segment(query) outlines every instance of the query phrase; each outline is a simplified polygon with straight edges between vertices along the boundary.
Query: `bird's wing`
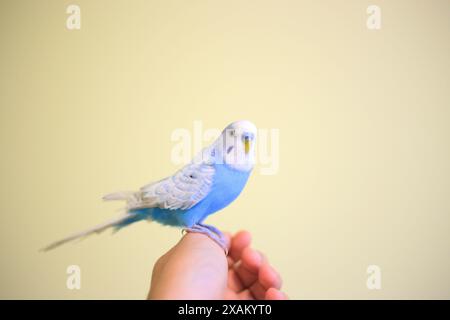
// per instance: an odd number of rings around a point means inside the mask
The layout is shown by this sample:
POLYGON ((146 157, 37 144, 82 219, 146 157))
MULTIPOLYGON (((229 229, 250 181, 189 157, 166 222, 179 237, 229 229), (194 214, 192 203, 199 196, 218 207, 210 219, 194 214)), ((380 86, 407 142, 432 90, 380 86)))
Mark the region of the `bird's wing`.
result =
POLYGON ((140 189, 139 195, 137 200, 130 209, 149 207, 156 207, 173 210, 178 209, 186 210, 192 207, 206 197, 212 187, 215 170, 214 166, 209 163, 204 162, 198 163, 193 162, 187 165, 174 174, 174 175, 159 181, 145 186, 140 189))

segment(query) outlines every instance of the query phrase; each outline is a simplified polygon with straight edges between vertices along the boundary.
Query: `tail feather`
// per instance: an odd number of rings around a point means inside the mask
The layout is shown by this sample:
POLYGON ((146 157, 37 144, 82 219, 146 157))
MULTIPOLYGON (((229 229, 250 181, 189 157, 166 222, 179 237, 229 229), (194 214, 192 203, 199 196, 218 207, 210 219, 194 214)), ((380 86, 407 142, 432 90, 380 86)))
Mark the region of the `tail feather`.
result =
POLYGON ((131 191, 118 191, 120 192, 116 192, 108 194, 103 197, 103 200, 107 201, 116 200, 128 200, 134 196, 135 192, 131 191))
MULTIPOLYGON (((112 227, 116 227, 116 231, 123 227, 138 221, 146 219, 149 219, 149 217, 145 215, 140 214, 127 212, 117 218, 98 225, 84 231, 77 233, 71 235, 65 238, 58 241, 54 242, 47 246, 41 249, 41 251, 48 251, 60 246, 68 242, 88 236, 94 233, 98 234, 112 227)), ((107 201, 116 200, 125 200, 127 203, 127 207, 123 210, 127 211, 135 206, 139 201, 139 192, 129 191, 120 191, 105 195, 102 199, 107 201)))
POLYGON ((65 238, 58 241, 54 242, 47 246, 41 249, 41 251, 48 251, 60 246, 68 242, 78 239, 83 238, 94 233, 99 234, 107 229, 115 226, 119 226, 125 222, 129 220, 135 220, 135 214, 131 214, 127 213, 117 218, 98 225, 91 228, 71 235, 65 238))

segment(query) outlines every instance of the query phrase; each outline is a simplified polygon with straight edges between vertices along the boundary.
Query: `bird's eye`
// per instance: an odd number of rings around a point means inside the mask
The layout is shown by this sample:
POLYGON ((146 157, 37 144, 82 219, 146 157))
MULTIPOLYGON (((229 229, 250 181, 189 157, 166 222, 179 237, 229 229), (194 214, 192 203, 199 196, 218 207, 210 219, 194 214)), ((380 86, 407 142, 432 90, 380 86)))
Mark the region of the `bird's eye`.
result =
POLYGON ((235 134, 235 130, 233 129, 228 132, 230 132, 230 136, 234 136, 235 134))

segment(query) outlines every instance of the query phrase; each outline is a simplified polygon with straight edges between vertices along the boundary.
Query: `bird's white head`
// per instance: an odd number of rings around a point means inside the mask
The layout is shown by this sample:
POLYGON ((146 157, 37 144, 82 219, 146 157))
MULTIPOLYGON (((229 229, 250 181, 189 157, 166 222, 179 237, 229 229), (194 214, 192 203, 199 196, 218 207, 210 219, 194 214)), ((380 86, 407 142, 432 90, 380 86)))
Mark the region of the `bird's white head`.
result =
POLYGON ((256 126, 252 123, 244 120, 245 121, 237 121, 232 123, 225 128, 220 136, 217 140, 214 148, 217 153, 216 159, 219 159, 232 168, 241 171, 250 171, 253 167, 255 163, 255 146, 257 130, 256 126))

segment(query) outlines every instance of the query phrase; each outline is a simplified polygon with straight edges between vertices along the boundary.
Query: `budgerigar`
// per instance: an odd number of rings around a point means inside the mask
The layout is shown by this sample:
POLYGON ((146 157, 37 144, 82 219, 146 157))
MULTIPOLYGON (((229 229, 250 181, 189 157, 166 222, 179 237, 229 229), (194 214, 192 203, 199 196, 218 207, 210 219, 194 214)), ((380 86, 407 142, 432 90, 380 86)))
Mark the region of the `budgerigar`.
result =
POLYGON ((125 213, 113 220, 55 242, 42 250, 49 250, 67 242, 95 233, 99 233, 111 227, 119 229, 138 221, 145 220, 155 221, 165 225, 180 227, 189 232, 201 233, 210 237, 226 251, 226 243, 223 234, 216 228, 210 225, 204 224, 204 220, 211 214, 223 209, 238 197, 246 184, 255 162, 255 149, 256 129, 255 125, 248 121, 236 121, 227 126, 219 137, 209 146, 205 148, 188 164, 173 175, 162 180, 144 186, 139 191, 111 193, 105 196, 103 200, 122 200, 126 201, 125 213))

